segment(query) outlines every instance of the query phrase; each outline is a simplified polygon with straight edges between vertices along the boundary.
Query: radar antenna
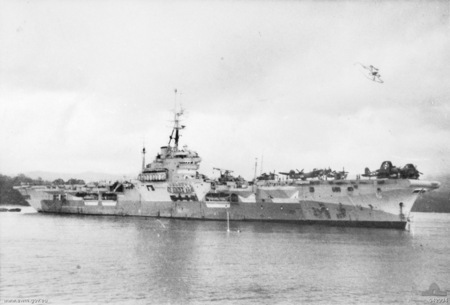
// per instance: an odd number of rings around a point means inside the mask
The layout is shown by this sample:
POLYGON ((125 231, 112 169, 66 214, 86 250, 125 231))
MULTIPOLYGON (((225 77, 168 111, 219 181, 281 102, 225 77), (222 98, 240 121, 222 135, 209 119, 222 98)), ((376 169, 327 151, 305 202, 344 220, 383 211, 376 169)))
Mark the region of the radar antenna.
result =
POLYGON ((219 171, 221 176, 224 175, 222 174, 227 175, 228 175, 234 172, 231 170, 224 169, 220 168, 215 168, 214 166, 213 170, 215 170, 219 171), (222 173, 223 171, 223 174, 222 173))

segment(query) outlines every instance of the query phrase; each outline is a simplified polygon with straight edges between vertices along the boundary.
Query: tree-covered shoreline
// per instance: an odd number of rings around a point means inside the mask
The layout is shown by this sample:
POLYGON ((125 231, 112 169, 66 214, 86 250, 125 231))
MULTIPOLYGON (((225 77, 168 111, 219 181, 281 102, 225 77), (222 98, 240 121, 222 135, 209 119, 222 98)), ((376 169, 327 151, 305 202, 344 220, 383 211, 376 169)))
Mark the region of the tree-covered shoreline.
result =
POLYGON ((23 180, 25 184, 27 181, 32 183, 32 179, 23 175, 20 175, 13 178, 0 174, 0 205, 10 205, 29 206, 28 202, 24 199, 20 193, 12 187, 20 185, 20 181, 23 180))
MULTIPOLYGON (((0 205, 9 205, 30 206, 27 202, 16 189, 12 187, 26 184, 27 185, 66 185, 84 184, 86 183, 82 180, 72 178, 65 181, 63 179, 59 178, 53 181, 48 181, 41 178, 33 179, 23 174, 12 177, 0 174, 0 205)), ((435 179, 442 182, 441 188, 435 191, 425 193, 418 198, 412 209, 412 212, 427 212, 450 213, 450 177, 440 177, 439 179, 435 179)))
POLYGON ((85 184, 84 180, 74 179, 72 178, 65 182, 63 179, 57 179, 53 181, 48 181, 41 178, 35 179, 28 177, 23 174, 20 174, 14 177, 10 177, 5 175, 0 174, 0 205, 10 205, 29 206, 28 202, 25 200, 18 190, 14 189, 15 186, 28 185, 64 185, 85 184))
POLYGON ((442 175, 444 176, 435 177, 429 180, 435 180, 440 182, 441 184, 440 188, 434 191, 427 192, 419 196, 414 205, 411 212, 423 212, 446 213, 450 213, 450 175, 442 175))

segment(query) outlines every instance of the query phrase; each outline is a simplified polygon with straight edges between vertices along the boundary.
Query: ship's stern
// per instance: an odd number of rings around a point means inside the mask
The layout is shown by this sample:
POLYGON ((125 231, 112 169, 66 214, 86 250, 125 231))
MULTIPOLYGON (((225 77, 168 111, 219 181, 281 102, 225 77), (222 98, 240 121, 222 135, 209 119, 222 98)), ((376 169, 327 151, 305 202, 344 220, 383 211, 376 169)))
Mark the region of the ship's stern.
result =
POLYGON ((41 212, 43 211, 41 201, 47 197, 47 194, 43 192, 43 188, 26 186, 22 186, 18 187, 14 187, 22 196, 36 211, 41 212))

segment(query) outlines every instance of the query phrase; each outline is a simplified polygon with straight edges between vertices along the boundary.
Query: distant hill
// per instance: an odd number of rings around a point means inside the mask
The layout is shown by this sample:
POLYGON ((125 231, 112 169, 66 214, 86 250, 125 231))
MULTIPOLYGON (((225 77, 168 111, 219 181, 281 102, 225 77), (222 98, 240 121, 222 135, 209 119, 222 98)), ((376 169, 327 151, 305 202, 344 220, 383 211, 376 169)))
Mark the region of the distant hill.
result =
MULTIPOLYGON (((412 212, 429 212, 450 213, 450 175, 445 176, 431 177, 424 178, 424 180, 431 180, 441 182, 441 187, 437 190, 421 195, 415 203, 412 209, 412 212)), ((47 172, 43 171, 34 171, 26 173, 26 176, 31 179, 49 181, 53 181, 57 179, 62 179, 66 181, 70 179, 81 179, 87 182, 104 181, 110 181, 123 180, 125 176, 104 173, 90 172, 85 172, 76 174, 47 172)), ((25 205, 27 204, 21 197, 17 191, 12 189, 13 184, 17 185, 17 178, 11 178, 0 174, 0 204, 10 203, 13 204, 25 205)), ((135 178, 135 174, 126 175, 126 179, 135 178)))
POLYGON ((428 192, 420 196, 415 203, 412 209, 412 212, 429 212, 446 213, 450 213, 450 175, 444 175, 446 176, 431 177, 427 177, 426 181, 427 180, 439 181, 441 183, 441 187, 437 190, 430 192, 428 192))

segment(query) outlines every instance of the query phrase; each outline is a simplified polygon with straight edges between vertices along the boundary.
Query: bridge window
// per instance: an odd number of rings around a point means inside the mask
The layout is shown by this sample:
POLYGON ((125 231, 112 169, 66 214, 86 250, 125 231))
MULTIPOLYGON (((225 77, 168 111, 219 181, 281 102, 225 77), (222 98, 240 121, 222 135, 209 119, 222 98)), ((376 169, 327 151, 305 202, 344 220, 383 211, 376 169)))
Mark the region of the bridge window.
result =
POLYGON ((313 187, 309 187, 309 191, 312 193, 316 192, 315 191, 315 188, 313 187))
POLYGON ((351 192, 355 189, 354 188, 350 186, 346 188, 348 189, 347 190, 351 192))

